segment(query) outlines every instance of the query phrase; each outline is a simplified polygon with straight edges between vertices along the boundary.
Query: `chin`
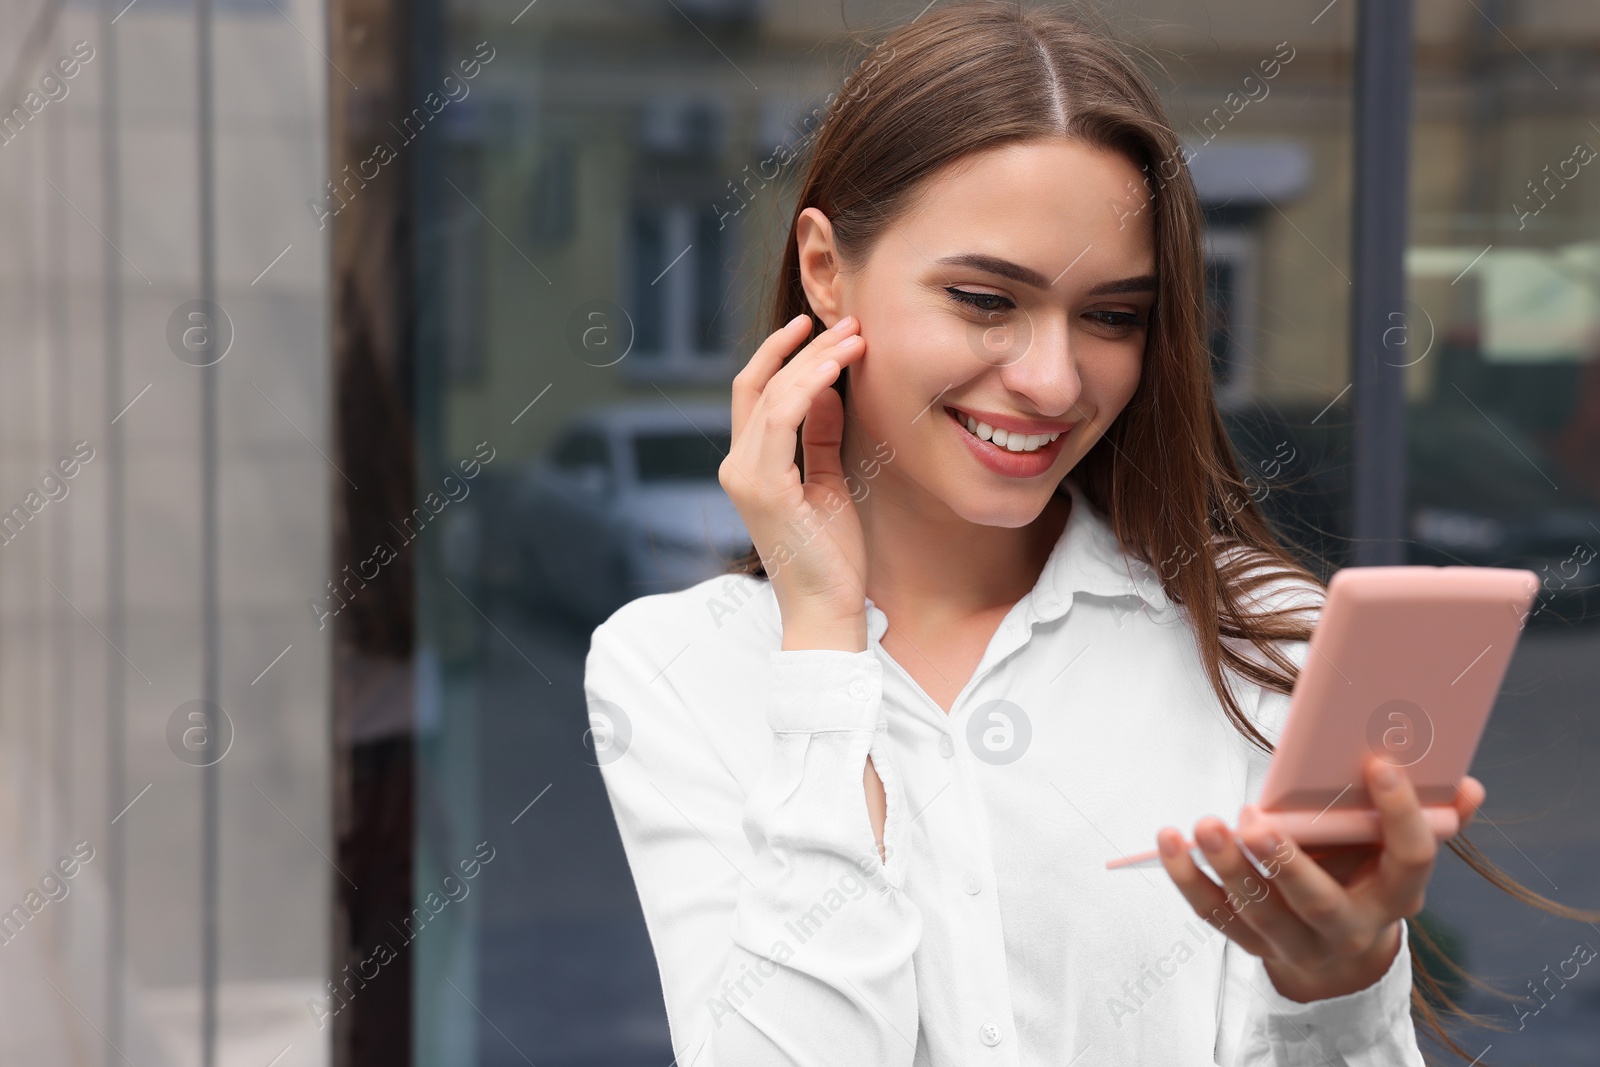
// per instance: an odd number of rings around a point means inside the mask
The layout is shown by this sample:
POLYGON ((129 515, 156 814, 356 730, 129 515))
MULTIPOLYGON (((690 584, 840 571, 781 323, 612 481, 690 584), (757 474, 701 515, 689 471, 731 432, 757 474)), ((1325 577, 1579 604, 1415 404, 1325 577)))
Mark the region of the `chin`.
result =
POLYGON ((1041 479, 1037 486, 1029 487, 1016 486, 1010 489, 978 491, 970 485, 958 487, 954 495, 945 498, 953 511, 962 518, 976 525, 1010 528, 1019 528, 1031 524, 1041 515, 1059 483, 1058 478, 1053 480, 1041 479))

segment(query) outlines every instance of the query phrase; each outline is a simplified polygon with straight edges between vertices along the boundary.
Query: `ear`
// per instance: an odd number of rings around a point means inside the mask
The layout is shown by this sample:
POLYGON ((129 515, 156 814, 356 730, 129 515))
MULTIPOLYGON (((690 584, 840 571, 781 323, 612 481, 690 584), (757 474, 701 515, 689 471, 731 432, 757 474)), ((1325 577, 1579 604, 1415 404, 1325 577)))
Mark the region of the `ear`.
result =
POLYGON ((795 227, 801 283, 812 310, 826 327, 831 327, 846 315, 843 307, 844 278, 830 220, 816 207, 806 207, 799 216, 795 227))

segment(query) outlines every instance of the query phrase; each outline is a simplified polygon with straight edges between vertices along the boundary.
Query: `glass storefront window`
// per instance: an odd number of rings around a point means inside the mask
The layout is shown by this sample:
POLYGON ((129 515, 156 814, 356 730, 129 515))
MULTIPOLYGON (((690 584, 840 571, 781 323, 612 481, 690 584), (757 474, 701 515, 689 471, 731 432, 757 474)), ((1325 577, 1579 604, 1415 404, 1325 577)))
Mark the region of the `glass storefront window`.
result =
MULTIPOLYGON (((914 16, 874 3, 852 10, 848 26, 831 7, 636 6, 613 15, 534 6, 510 29, 500 14, 469 5, 447 7, 449 33, 428 48, 444 64, 486 39, 497 53, 473 88, 474 99, 517 116, 504 124, 474 123, 426 147, 428 167, 471 197, 471 209, 442 180, 418 193, 423 233, 467 219, 471 236, 440 250, 445 277, 482 262, 481 378, 420 395, 423 465, 447 466, 485 437, 499 449, 475 498, 488 582, 467 586, 426 598, 419 639, 439 649, 438 716, 422 743, 417 852, 443 862, 481 838, 496 842, 497 857, 471 902, 417 975, 417 1063, 662 1064, 673 1059, 653 955, 601 780, 580 684, 589 631, 626 600, 710 578, 743 549, 743 530, 716 477, 729 442, 729 382, 765 333, 763 296, 791 208, 799 164, 790 160, 816 124, 817 110, 858 56, 850 30, 914 16), (560 200, 565 227, 543 204, 560 200)), ((1154 72, 1192 149, 1207 222, 1207 260, 1213 298, 1212 348, 1222 401, 1243 432, 1279 403, 1327 406, 1345 384, 1344 287, 1338 265, 1350 217, 1341 171, 1348 163, 1350 26, 1343 20, 1243 16, 1228 33, 1183 14, 1162 26, 1159 44, 1191 54, 1179 78, 1154 72), (1258 72, 1242 114, 1224 106, 1244 71, 1258 72)), ((449 322, 437 284, 415 292, 425 320, 449 322)), ((418 360, 438 363, 457 341, 446 334, 425 339, 418 360)), ((1261 438, 1267 460, 1286 456, 1282 436, 1261 438)), ((1336 456, 1322 478, 1341 491, 1346 475, 1336 456)), ((1277 487, 1294 494, 1292 462, 1277 487)))
MULTIPOLYGON (((0 536, 0 998, 23 1025, 0 1027, 0 1062, 184 1064, 657 1067, 674 1061, 658 971, 598 765, 630 724, 589 718, 582 681, 593 628, 630 600, 723 575, 749 542, 718 475, 731 441, 729 383, 758 344, 799 177, 825 104, 879 33, 928 9, 884 3, 623 0, 619 4, 226 0, 207 11, 173 0, 108 0, 26 12, 0 106, 0 536), (54 889, 39 877, 69 856, 76 870, 54 889)), ((1405 302, 1382 345, 1405 379, 1400 561, 1532 569, 1541 591, 1473 769, 1490 793, 1472 841, 1528 887, 1578 905, 1600 881, 1600 784, 1588 770, 1600 744, 1600 280, 1600 121, 1581 109, 1600 51, 1600 20, 1586 5, 1416 2, 1405 302)), ((1156 2, 1100 15, 1155 83, 1185 144, 1204 216, 1205 326, 1218 407, 1256 500, 1307 565, 1325 578, 1354 560, 1355 430, 1375 423, 1351 402, 1352 188, 1356 5, 1156 2)), ((1422 918, 1445 952, 1516 999, 1450 986, 1466 1006, 1504 1024, 1484 1062, 1590 1063, 1600 1012, 1580 978, 1550 979, 1588 933, 1516 904, 1445 854, 1422 918)))

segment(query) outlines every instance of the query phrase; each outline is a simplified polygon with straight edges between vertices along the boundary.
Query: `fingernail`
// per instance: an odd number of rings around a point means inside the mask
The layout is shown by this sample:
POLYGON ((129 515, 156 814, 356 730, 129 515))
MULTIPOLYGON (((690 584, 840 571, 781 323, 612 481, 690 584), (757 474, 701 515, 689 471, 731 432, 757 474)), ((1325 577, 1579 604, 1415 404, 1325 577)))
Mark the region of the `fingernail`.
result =
POLYGON ((1224 845, 1224 835, 1213 827, 1208 827, 1197 832, 1197 839, 1207 852, 1213 852, 1220 851, 1224 845))
POLYGON ((842 318, 834 325, 833 330, 840 332, 850 329, 854 325, 855 321, 854 316, 847 315, 842 318))
POLYGON ((1177 855, 1179 849, 1175 840, 1171 835, 1163 834, 1158 839, 1158 847, 1161 855, 1165 858, 1171 858, 1177 855))
POLYGON ((853 349, 863 343, 862 339, 859 334, 855 334, 848 337, 844 338, 837 344, 837 348, 843 350, 853 349))
POLYGON ((1385 762, 1375 770, 1373 777, 1376 783, 1380 788, 1389 789, 1394 787, 1398 781, 1398 775, 1395 767, 1385 762))
POLYGON ((792 327, 797 325, 800 323, 809 319, 809 315, 806 313, 802 313, 798 315, 788 323, 788 327, 792 327))
POLYGON ((818 369, 818 375, 824 377, 834 374, 839 370, 840 365, 836 360, 828 359, 819 364, 818 369))

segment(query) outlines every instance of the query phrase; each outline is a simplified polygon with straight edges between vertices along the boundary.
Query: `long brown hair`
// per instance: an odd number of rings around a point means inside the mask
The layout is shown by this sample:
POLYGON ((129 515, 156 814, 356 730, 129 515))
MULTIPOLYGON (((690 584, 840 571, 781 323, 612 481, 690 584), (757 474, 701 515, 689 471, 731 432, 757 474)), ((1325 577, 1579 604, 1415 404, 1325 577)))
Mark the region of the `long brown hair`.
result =
MULTIPOLYGON (((924 180, 963 157, 1014 142, 1060 137, 1122 153, 1147 175, 1143 194, 1154 221, 1158 288, 1140 382, 1129 403, 1072 472, 1088 499, 1105 514, 1125 549, 1157 568, 1166 592, 1190 622, 1212 688, 1233 726, 1269 754, 1274 748, 1242 712, 1225 678, 1229 673, 1284 694, 1292 689, 1296 672, 1279 643, 1309 640, 1312 625, 1291 607, 1263 610, 1252 595, 1277 580, 1322 584, 1276 540, 1234 458, 1213 394, 1207 341, 1201 209, 1183 151, 1154 87, 1109 35, 1053 9, 1032 11, 994 0, 957 0, 893 30, 848 75, 798 155, 806 164, 771 298, 766 333, 806 312, 822 328, 801 287, 795 226, 800 210, 814 205, 829 218, 843 262, 858 266, 888 226, 911 204, 924 180)), ((1472 1056, 1446 1034, 1435 1003, 1456 1019, 1494 1026, 1457 1005, 1424 966, 1418 948, 1427 950, 1459 978, 1506 998, 1453 963, 1416 923, 1412 923, 1413 1007, 1430 1033, 1465 1060, 1472 1056)), ((1551 901, 1515 881, 1460 833, 1446 843, 1464 862, 1506 893, 1555 915, 1590 922, 1600 916, 1551 901)), ((754 546, 729 571, 767 577, 754 546)), ((847 396, 848 372, 834 386, 847 396)))

